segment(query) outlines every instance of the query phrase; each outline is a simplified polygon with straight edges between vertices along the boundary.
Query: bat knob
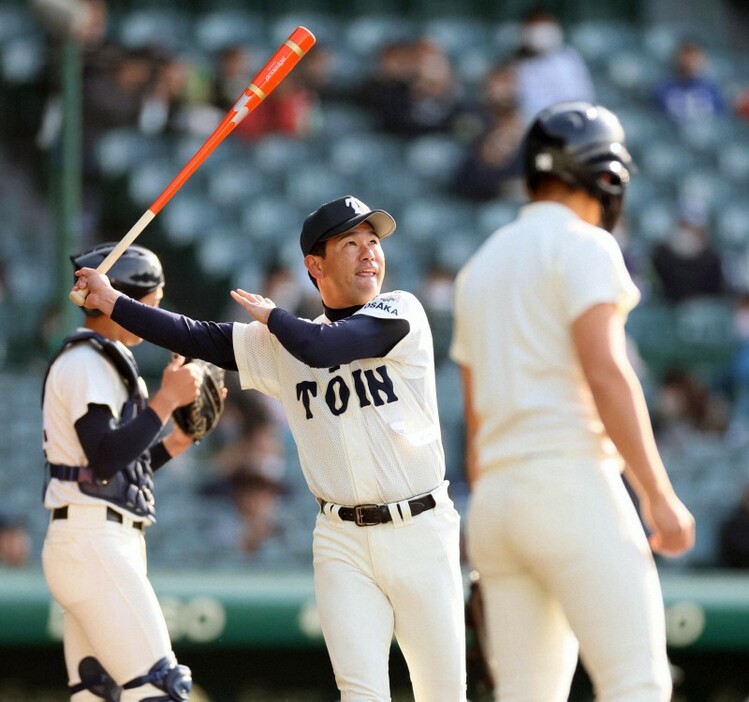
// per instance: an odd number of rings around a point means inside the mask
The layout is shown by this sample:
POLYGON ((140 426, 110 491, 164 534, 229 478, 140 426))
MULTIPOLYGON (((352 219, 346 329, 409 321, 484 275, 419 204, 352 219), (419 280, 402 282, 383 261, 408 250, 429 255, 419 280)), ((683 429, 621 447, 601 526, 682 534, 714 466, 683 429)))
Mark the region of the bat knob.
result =
POLYGON ((73 289, 69 294, 69 299, 76 305, 80 307, 84 306, 87 295, 87 291, 77 290, 79 289, 73 289))

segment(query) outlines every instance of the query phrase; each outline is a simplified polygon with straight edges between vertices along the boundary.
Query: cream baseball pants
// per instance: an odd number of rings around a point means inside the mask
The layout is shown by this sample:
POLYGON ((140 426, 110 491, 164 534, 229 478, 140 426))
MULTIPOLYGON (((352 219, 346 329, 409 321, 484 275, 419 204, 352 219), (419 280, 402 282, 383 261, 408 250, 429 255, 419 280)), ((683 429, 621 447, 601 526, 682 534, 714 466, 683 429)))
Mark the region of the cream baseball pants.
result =
POLYGON ((606 702, 667 702, 671 695, 671 679, 667 657, 662 594, 654 561, 635 508, 615 464, 569 458, 537 459, 514 464, 483 475, 476 484, 468 508, 466 536, 470 561, 479 573, 486 611, 494 677, 498 685, 494 697, 502 702, 566 702, 579 655, 594 685, 598 700, 606 702))
MULTIPOLYGON (((119 685, 147 673, 157 660, 171 655, 171 645, 163 613, 146 574, 146 550, 143 532, 132 527, 132 522, 126 518, 122 524, 106 520, 106 505, 83 506, 69 505, 67 518, 51 521, 43 544, 42 563, 45 577, 52 596, 64 610, 64 651, 70 685, 80 682, 78 664, 86 656, 94 656, 119 685)), ((164 695, 157 688, 149 685, 123 691, 120 702, 133 702, 147 697, 164 695)), ((75 702, 101 702, 101 698, 83 690, 70 698, 75 702)))
POLYGON ((414 517, 401 502, 403 518, 393 522, 364 527, 340 520, 335 514, 318 514, 313 541, 315 592, 322 630, 343 702, 385 702, 390 700, 389 657, 394 635, 407 663, 413 688, 415 702, 465 702, 466 696, 464 594, 459 551, 460 518, 447 494, 445 484, 433 492, 437 506, 414 517))

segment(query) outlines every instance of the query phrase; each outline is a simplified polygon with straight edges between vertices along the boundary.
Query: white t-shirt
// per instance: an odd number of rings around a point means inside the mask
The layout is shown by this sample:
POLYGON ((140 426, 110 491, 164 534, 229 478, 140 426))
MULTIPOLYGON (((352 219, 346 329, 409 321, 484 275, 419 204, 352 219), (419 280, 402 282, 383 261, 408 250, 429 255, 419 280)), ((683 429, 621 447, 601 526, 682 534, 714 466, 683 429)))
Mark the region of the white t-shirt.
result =
MULTIPOLYGON (((384 358, 370 358, 331 368, 311 368, 287 352, 274 335, 261 323, 235 324, 233 335, 234 351, 243 388, 254 388, 282 402, 299 453, 301 466, 311 492, 324 500, 343 505, 394 502, 431 491, 441 484, 445 475, 444 458, 437 407, 432 336, 425 312, 419 301, 409 292, 396 291, 379 295, 355 313, 374 317, 407 319, 410 332, 384 358)), ((315 322, 330 323, 322 315, 315 322)))
POLYGON ((571 324, 583 313, 598 303, 615 303, 624 318, 637 303, 640 295, 628 272, 616 241, 607 231, 583 222, 570 209, 558 203, 538 202, 525 206, 516 221, 498 230, 479 249, 460 272, 456 281, 455 322, 451 358, 471 370, 473 399, 480 424, 477 440, 478 460, 481 471, 533 455, 561 453, 616 457, 617 451, 606 434, 578 360, 571 335, 571 324))

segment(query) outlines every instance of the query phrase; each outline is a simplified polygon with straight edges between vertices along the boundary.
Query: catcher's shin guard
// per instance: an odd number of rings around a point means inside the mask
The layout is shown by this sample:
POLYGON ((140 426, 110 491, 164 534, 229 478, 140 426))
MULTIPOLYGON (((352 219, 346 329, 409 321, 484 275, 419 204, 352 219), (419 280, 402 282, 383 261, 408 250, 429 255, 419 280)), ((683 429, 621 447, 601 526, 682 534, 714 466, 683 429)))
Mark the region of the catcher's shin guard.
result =
POLYGON ((75 685, 70 686, 71 695, 87 690, 96 696, 100 697, 107 702, 119 702, 121 693, 121 689, 109 675, 98 660, 93 657, 89 656, 82 659, 79 664, 79 674, 81 682, 75 685))
POLYGON ((132 689, 147 685, 151 685, 165 692, 165 696, 151 696, 142 698, 141 702, 186 702, 189 698, 192 687, 191 670, 186 666, 178 664, 173 658, 165 657, 155 663, 146 675, 140 676, 124 684, 122 689, 132 689))

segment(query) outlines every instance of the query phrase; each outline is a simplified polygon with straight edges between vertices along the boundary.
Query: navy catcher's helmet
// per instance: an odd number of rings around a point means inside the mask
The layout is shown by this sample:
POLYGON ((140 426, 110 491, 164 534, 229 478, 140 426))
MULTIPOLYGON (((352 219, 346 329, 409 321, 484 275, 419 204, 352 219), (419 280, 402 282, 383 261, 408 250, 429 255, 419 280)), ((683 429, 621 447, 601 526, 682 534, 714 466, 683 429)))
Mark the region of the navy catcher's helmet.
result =
POLYGON ((525 137, 524 172, 527 186, 532 193, 543 175, 551 175, 574 187, 583 188, 603 205, 601 226, 609 231, 613 229, 620 215, 624 193, 635 168, 630 155, 625 146, 625 134, 619 119, 606 108, 583 101, 557 103, 546 108, 536 116, 525 137))
MULTIPOLYGON (((152 252, 144 247, 136 245, 131 245, 126 250, 124 254, 115 262, 107 273, 111 284, 113 288, 137 300, 141 299, 158 288, 164 285, 164 278, 162 266, 157 256, 152 252)), ((116 244, 109 242, 97 246, 81 254, 69 256, 75 270, 85 267, 96 268, 112 250, 116 244)), ((83 308, 86 313, 97 315, 98 311, 83 308)))

